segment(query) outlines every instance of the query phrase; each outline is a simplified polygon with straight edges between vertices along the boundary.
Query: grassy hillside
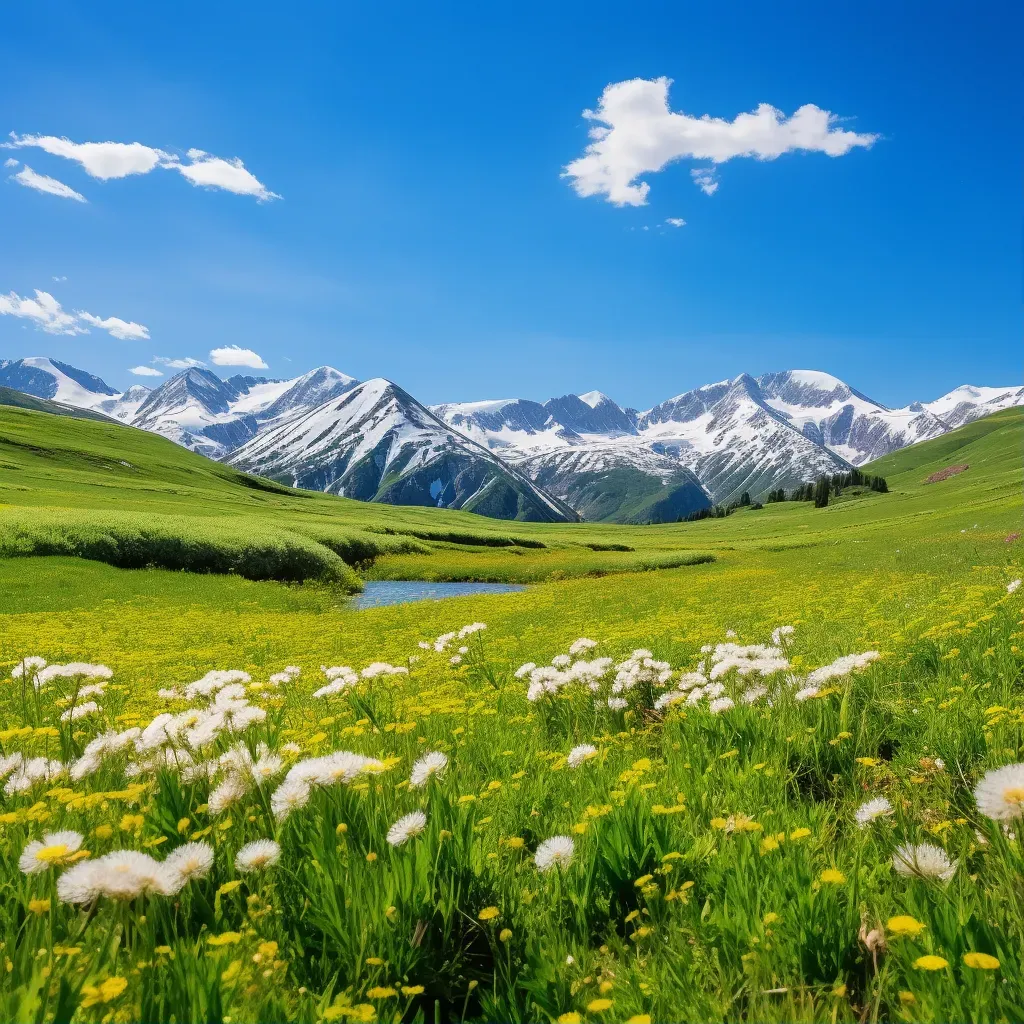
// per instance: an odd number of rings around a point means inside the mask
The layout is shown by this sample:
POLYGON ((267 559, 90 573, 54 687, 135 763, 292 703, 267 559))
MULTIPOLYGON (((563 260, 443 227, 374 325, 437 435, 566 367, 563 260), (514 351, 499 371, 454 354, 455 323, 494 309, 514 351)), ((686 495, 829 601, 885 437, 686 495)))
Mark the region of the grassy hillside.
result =
POLYGON ((690 1022, 1002 1021, 1024 1019, 1021 821, 993 821, 973 792, 989 771, 1024 761, 1024 591, 1006 592, 1021 573, 1021 412, 1002 414, 868 467, 887 475, 892 493, 843 498, 822 510, 791 502, 701 523, 645 527, 517 526, 448 513, 372 506, 258 486, 148 434, 13 411, 0 414, 0 536, 10 537, 9 521, 108 531, 117 516, 190 523, 195 530, 265 531, 354 552, 356 543, 409 545, 375 552, 369 574, 542 579, 521 593, 352 611, 336 589, 151 568, 140 572, 71 556, 0 558, 0 752, 76 764, 98 736, 180 713, 212 731, 154 751, 125 747, 34 784, 12 765, 0 815, 0 850, 8 896, 0 905, 0 934, 8 959, 0 999, 3 1020, 393 1021, 690 1022), (157 866, 115 874, 124 897, 189 843, 210 863, 174 893, 66 903, 68 873, 121 849, 156 859, 157 866), (721 695, 654 707, 684 673, 710 669, 707 645, 764 643, 778 626, 785 671, 718 672, 721 695), (639 656, 624 672, 637 682, 614 691, 616 670, 598 662, 587 677, 531 702, 517 665, 550 663, 583 636, 597 645, 575 657, 624 663, 638 647, 672 667, 667 683, 639 656), (76 679, 59 676, 38 688, 9 677, 19 658, 107 664, 114 678, 85 700, 76 679), (946 881, 900 873, 899 846, 924 843, 948 859, 946 881), (219 697, 175 696, 213 668, 250 674, 219 697), (294 811, 275 813, 283 775, 300 761, 321 780, 297 791, 294 811), (45 830, 74 830, 90 854, 33 846, 28 874, 18 864, 45 830), (713 551, 716 561, 654 572, 580 576, 713 551), (871 650, 877 658, 809 687, 810 671, 871 650), (280 862, 247 871, 246 844, 274 840, 280 862), (447 769, 416 788, 413 767, 426 752, 445 755, 447 769), (325 664, 369 670, 323 697, 325 664), (308 763, 338 750, 376 759, 368 771, 338 779, 349 758, 308 763), (543 843, 556 837, 571 857, 547 871, 543 843), (922 481, 953 462, 971 469, 935 485, 922 481), (857 822, 869 798, 886 802, 875 821, 857 822), (436 638, 473 622, 488 627, 442 643, 436 638), (262 754, 258 776, 243 764, 262 754))

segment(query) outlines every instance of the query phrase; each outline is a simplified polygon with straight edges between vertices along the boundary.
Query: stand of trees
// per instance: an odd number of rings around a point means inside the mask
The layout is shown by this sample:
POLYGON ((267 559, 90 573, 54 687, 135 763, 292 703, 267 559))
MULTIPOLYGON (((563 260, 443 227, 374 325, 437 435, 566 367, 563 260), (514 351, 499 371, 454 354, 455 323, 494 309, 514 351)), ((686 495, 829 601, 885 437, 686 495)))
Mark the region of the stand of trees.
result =
MULTIPOLYGON (((845 473, 822 476, 815 481, 801 484, 788 493, 783 487, 770 491, 765 498, 766 503, 789 501, 813 501, 816 508, 827 507, 830 498, 840 496, 845 488, 858 486, 882 493, 888 493, 887 482, 884 477, 866 474, 855 468, 845 473)), ((679 520, 689 522, 712 518, 724 518, 743 506, 758 509, 763 507, 761 503, 753 502, 749 493, 744 491, 739 500, 725 505, 718 505, 695 511, 679 520)))

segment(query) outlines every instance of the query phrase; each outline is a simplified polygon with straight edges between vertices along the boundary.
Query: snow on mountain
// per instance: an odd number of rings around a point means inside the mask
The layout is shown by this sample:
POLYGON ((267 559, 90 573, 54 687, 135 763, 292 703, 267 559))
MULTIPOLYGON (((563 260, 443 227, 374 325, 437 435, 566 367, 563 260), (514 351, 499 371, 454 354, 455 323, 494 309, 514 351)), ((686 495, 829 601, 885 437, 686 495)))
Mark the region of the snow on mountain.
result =
POLYGON ((83 408, 93 409, 109 397, 117 397, 118 393, 101 379, 67 364, 45 357, 30 357, 16 360, 0 360, 0 384, 31 395, 83 408))
POLYGON ((226 459, 233 466, 297 486, 370 501, 463 509, 501 518, 541 521, 571 521, 577 518, 573 510, 550 496, 486 448, 451 428, 397 385, 380 377, 357 385, 307 413, 258 434, 226 459))
POLYGON ((924 404, 924 408, 942 420, 950 428, 960 426, 975 419, 1012 406, 1024 405, 1024 387, 1003 388, 962 385, 933 402, 924 404))
POLYGON ((860 465, 911 444, 937 436, 950 427, 926 407, 916 403, 902 409, 889 409, 850 387, 836 377, 817 371, 797 370, 763 375, 756 380, 766 402, 809 438, 832 451, 853 465, 860 465))

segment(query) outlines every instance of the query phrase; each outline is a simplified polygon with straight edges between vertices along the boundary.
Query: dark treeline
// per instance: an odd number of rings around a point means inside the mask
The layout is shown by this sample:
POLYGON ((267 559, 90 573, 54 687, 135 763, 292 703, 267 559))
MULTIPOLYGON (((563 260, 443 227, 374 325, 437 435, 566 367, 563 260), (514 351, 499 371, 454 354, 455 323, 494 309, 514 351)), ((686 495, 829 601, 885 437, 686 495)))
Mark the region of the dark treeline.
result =
MULTIPOLYGON (((847 487, 864 487, 875 492, 888 493, 888 486, 884 477, 866 474, 855 468, 847 472, 820 477, 816 481, 804 483, 788 492, 782 487, 768 492, 764 502, 771 503, 786 501, 813 501, 818 508, 827 506, 831 497, 839 497, 847 487)), ((687 517, 680 517, 679 521, 693 522, 709 518, 724 518, 743 506, 758 510, 764 506, 760 503, 752 502, 749 492, 744 492, 738 500, 725 505, 717 505, 692 512, 687 517)))

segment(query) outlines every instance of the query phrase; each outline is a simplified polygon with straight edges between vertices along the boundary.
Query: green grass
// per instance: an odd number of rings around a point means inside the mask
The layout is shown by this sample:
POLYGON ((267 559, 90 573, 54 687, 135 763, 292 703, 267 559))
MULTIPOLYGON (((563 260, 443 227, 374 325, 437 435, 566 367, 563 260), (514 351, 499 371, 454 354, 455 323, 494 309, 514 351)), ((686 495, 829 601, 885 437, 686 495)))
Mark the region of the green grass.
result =
MULTIPOLYGON (((71 759, 103 728, 121 729, 188 706, 157 695, 221 667, 252 673, 245 697, 268 714, 244 734, 249 748, 297 743, 303 758, 342 748, 385 760, 383 773, 313 792, 309 805, 279 824, 256 787, 225 813, 209 811, 211 784, 184 782, 174 771, 148 771, 130 791, 122 754, 77 782, 57 781, 0 801, 0 856, 8 898, 0 904, 0 938, 10 962, 0 981, 2 1019, 299 1021, 434 1019, 624 1021, 643 1014, 655 1021, 992 1021, 1024 1019, 1024 910, 1020 896, 1024 849, 979 812, 971 790, 988 769, 1024 760, 1024 591, 1008 597, 1006 583, 1021 576, 1020 544, 1022 415, 1015 409, 880 461, 892 493, 845 498, 821 510, 791 502, 697 523, 643 527, 513 525, 427 509, 396 509, 247 486, 229 471, 144 434, 112 457, 110 426, 75 422, 73 434, 30 419, 0 419, 0 538, 20 515, 75 530, 114 514, 305 538, 376 578, 537 579, 522 593, 352 611, 340 587, 114 565, 68 556, 0 558, 0 671, 27 655, 105 663, 115 671, 98 715, 70 726, 59 719, 74 691, 59 682, 33 698, 15 682, 0 683, 1 751, 71 759), (582 688, 531 704, 513 670, 527 660, 544 665, 583 635, 599 643, 589 657, 623 658, 641 646, 679 671, 693 669, 732 629, 741 643, 763 642, 781 624, 796 625, 787 655, 797 676, 847 653, 879 650, 880 660, 802 703, 780 685, 770 706, 737 701, 752 678, 723 677, 738 707, 716 716, 705 705, 653 713, 649 685, 630 691, 628 709, 613 713, 582 688), (91 916, 56 900, 53 870, 27 877, 16 866, 25 843, 57 827, 81 831, 93 857, 124 847, 162 856, 189 837, 214 845, 215 867, 176 896, 100 902, 91 916), (890 866, 897 843, 936 843, 960 865, 949 886, 900 876, 890 866), (313 699, 324 665, 366 666, 379 660, 408 667, 410 674, 363 681, 344 695, 313 699), (241 844, 271 835, 282 845, 282 863, 265 873, 239 875, 232 863, 241 844), (531 860, 538 843, 557 834, 575 838, 574 862, 562 873, 540 874, 531 860), (487 622, 459 664, 417 645, 474 621, 487 622), (411 764, 427 749, 447 753, 449 772, 425 791, 407 788, 411 764), (383 838, 394 821, 416 808, 428 814, 425 833, 396 849, 383 838), (862 831, 852 817, 863 800, 884 794, 895 814, 862 831), (564 758, 577 743, 597 746, 599 756, 573 771, 564 758), (296 682, 272 690, 265 681, 288 664, 303 668, 296 682), (889 921, 909 914, 924 927, 916 937, 900 937, 889 921), (972 469, 936 485, 922 481, 954 461, 972 469), (873 956, 859 937, 862 925, 887 936, 873 956), (997 958, 995 972, 967 966, 969 952, 997 958), (709 552, 715 561, 637 572, 709 552), (101 983, 114 977, 126 984, 104 1004, 101 983), (943 958, 939 971, 914 966, 924 955, 943 958), (50 898, 48 911, 32 912, 29 901, 50 898)), ((205 756, 216 758, 233 740, 223 735, 205 756)))

